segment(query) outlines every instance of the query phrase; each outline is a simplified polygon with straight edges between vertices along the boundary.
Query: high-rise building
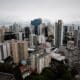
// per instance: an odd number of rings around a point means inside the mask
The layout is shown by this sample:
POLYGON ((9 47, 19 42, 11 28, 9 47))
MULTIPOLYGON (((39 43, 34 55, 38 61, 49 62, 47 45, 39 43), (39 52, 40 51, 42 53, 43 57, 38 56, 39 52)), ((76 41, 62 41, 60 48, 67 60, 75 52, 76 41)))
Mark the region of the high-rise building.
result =
POLYGON ((29 38, 30 36, 31 30, 30 32, 30 27, 25 27, 25 38, 29 38))
POLYGON ((80 58, 79 49, 75 47, 77 46, 74 45, 74 41, 68 41, 67 46, 67 53, 66 57, 68 60, 69 64, 71 67, 75 67, 78 68, 79 67, 80 68, 78 65, 80 65, 80 58))
POLYGON ((80 50, 80 26, 78 26, 78 30, 77 37, 77 46, 80 50))
POLYGON ((46 55, 42 49, 40 50, 39 51, 32 54, 31 55, 31 69, 34 71, 38 71, 36 72, 41 73, 42 71, 45 67, 49 67, 49 66, 51 59, 50 53, 46 53, 46 55))
POLYGON ((24 33, 22 32, 17 32, 19 33, 15 33, 17 41, 18 40, 24 40, 24 33))
POLYGON ((0 43, 0 60, 4 60, 5 59, 11 55, 10 52, 10 43, 6 42, 4 43, 0 43))
POLYGON ((12 42, 11 43, 11 53, 13 57, 14 63, 18 63, 23 60, 27 60, 28 54, 28 52, 27 41, 16 41, 18 42, 14 41, 12 42))
POLYGON ((21 26, 19 24, 15 23, 9 27, 10 31, 13 32, 18 32, 22 30, 21 26))
POLYGON ((32 53, 34 54, 31 54, 30 58, 31 56, 31 68, 34 72, 36 69, 36 54, 32 53))
POLYGON ((46 42, 45 37, 44 35, 39 35, 39 39, 38 37, 39 41, 39 44, 45 44, 45 40, 46 42))
POLYGON ((5 32, 9 31, 8 30, 7 28, 3 27, 1 27, 0 30, 0 42, 3 42, 4 40, 4 36, 5 32))
POLYGON ((42 34, 46 37, 48 37, 48 26, 44 23, 43 23, 39 25, 40 30, 40 34, 42 34))
POLYGON ((51 25, 50 21, 47 25, 48 29, 48 36, 53 35, 54 35, 54 27, 52 23, 51 25))
POLYGON ((38 36, 34 34, 31 34, 30 37, 30 47, 36 48, 35 47, 37 48, 38 44, 38 36))
POLYGON ((19 58, 17 46, 17 43, 13 42, 12 44, 11 42, 11 54, 13 58, 14 63, 19 63, 19 58))
POLYGON ((35 34, 31 34, 30 37, 30 47, 34 47, 33 48, 35 47, 34 38, 36 35, 35 34))
POLYGON ((16 39, 16 37, 15 33, 11 32, 5 32, 4 35, 4 40, 6 41, 7 40, 16 39))
POLYGON ((55 23, 55 37, 54 35, 55 41, 55 46, 58 47, 61 45, 63 45, 63 25, 62 20, 57 20, 59 21, 55 23))
POLYGON ((67 45, 68 36, 67 35, 68 26, 64 26, 63 37, 63 44, 66 45, 67 45))
POLYGON ((74 30, 74 42, 75 46, 79 47, 78 46, 78 36, 79 38, 78 34, 78 30, 74 30))
POLYGON ((38 56, 37 61, 37 72, 39 73, 43 72, 42 71, 45 67, 49 67, 51 59, 50 53, 48 54, 49 53, 45 54, 42 54, 38 56))
POLYGON ((68 26, 68 33, 72 34, 73 36, 74 32, 73 34, 74 28, 74 24, 70 25, 72 26, 68 26))
POLYGON ((73 23, 71 26, 68 26, 68 32, 67 30, 68 36, 69 39, 73 39, 74 38, 74 34, 75 26, 73 23))
POLYGON ((48 37, 48 28, 47 25, 44 29, 45 36, 48 37))
POLYGON ((35 19, 31 21, 31 25, 34 26, 34 34, 39 35, 40 34, 40 30, 39 26, 42 22, 42 19, 40 18, 36 19, 35 19))

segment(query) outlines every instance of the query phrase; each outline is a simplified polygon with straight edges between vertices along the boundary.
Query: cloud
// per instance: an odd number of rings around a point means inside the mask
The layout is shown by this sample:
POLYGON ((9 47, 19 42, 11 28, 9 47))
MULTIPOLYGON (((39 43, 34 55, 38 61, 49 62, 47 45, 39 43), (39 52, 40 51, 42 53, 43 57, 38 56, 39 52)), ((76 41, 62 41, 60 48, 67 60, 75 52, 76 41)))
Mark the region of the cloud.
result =
POLYGON ((30 20, 37 17, 47 18, 54 21, 59 18, 65 20, 63 21, 68 21, 66 22, 74 20, 79 20, 80 12, 80 0, 0 0, 0 20, 17 21, 21 21, 30 20))

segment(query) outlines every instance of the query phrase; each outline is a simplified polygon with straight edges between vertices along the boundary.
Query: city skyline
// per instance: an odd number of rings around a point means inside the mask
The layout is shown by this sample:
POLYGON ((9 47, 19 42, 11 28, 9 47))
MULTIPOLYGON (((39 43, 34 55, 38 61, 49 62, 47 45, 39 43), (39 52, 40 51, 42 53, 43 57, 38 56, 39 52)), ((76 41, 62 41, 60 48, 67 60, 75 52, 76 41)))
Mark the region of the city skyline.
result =
POLYGON ((79 12, 80 8, 80 1, 78 0, 59 0, 61 1, 57 0, 33 0, 35 1, 29 0, 0 0, 0 23, 5 23, 18 22, 22 22, 29 21, 35 18, 49 19, 49 20, 53 22, 57 20, 57 19, 61 19, 65 22, 78 22, 80 21, 79 17, 80 19, 80 10, 79 12))

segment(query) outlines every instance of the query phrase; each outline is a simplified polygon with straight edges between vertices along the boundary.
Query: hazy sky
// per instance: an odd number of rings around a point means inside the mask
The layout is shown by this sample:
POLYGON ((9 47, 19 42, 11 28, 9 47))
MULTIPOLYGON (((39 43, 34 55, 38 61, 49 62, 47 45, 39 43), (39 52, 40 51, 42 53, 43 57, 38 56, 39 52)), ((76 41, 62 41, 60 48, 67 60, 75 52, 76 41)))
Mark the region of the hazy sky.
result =
POLYGON ((25 21, 30 20, 34 18, 40 17, 42 18, 46 18, 52 20, 53 22, 58 19, 62 19, 66 22, 73 21, 80 21, 80 0, 0 0, 0 22, 6 21, 7 22, 12 21, 10 22, 17 21, 25 21))

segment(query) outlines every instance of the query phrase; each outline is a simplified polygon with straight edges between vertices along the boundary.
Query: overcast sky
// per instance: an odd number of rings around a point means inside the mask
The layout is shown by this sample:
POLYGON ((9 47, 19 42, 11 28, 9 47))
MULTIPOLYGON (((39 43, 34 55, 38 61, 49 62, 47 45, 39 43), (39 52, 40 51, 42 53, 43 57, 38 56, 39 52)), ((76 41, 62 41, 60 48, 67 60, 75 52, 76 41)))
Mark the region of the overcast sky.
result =
POLYGON ((42 18, 46 18, 52 20, 53 22, 57 20, 58 19, 62 19, 66 22, 73 21, 80 21, 80 0, 0 0, 0 22, 8 21, 6 22, 12 21, 10 22, 17 21, 26 21, 30 20, 34 18, 40 17, 42 18))

